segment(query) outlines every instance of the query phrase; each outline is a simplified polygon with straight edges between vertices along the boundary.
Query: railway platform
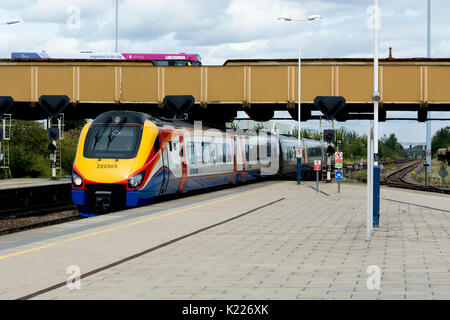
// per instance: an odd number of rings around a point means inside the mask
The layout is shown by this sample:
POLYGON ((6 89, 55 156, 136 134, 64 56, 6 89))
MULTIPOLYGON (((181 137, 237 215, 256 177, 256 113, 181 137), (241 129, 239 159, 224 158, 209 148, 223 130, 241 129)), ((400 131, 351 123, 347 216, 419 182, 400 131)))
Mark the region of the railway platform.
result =
POLYGON ((22 178, 18 179, 14 179, 0 180, 0 219, 19 218, 73 209, 74 208, 71 197, 71 179, 63 179, 55 180, 36 178, 22 178))
POLYGON ((375 229, 371 241, 366 241, 366 186, 361 184, 343 184, 339 195, 336 184, 320 184, 320 194, 313 189, 315 182, 304 182, 298 187, 294 181, 266 181, 154 204, 149 206, 8 235, 0 236, 0 299, 234 299, 450 299, 450 196, 381 187, 380 228, 375 229))
POLYGON ((0 190, 15 189, 26 188, 39 187, 48 186, 52 186, 64 184, 71 184, 71 179, 63 179, 53 180, 42 178, 15 178, 13 179, 8 179, 0 180, 0 190))

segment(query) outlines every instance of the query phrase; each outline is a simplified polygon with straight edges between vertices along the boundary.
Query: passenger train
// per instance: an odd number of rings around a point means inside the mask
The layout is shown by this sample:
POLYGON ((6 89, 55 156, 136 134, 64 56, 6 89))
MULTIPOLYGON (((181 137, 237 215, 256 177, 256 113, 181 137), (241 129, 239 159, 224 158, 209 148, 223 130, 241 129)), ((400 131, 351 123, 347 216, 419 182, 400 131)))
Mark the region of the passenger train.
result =
POLYGON ((159 53, 103 53, 88 51, 82 51, 78 53, 53 53, 44 51, 42 52, 11 52, 11 59, 24 60, 48 59, 49 60, 67 59, 86 60, 151 60, 156 66, 202 66, 200 54, 175 53, 177 54, 169 53, 170 54, 159 53))
MULTIPOLYGON (((296 152, 297 138, 289 136, 264 133, 254 134, 237 130, 218 129, 210 126, 198 128, 195 123, 159 118, 147 114, 131 111, 110 111, 100 115, 84 127, 81 133, 73 167, 72 182, 72 198, 81 215, 87 217, 122 209, 131 208, 150 204, 156 197, 216 186, 239 183, 265 177, 295 175, 297 168, 296 152)), ((316 140, 302 139, 303 154, 302 177, 312 174, 313 160, 324 160, 326 145, 316 140)))

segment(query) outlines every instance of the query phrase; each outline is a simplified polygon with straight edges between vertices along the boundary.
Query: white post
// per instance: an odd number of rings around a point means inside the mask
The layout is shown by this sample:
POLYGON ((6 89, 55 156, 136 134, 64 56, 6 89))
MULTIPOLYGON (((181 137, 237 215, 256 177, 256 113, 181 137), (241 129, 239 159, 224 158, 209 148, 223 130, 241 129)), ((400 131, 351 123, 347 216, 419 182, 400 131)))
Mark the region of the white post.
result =
POLYGON ((375 200, 374 197, 374 147, 375 143, 374 134, 374 123, 371 122, 371 127, 370 125, 371 131, 371 139, 370 148, 371 146, 370 155, 370 169, 369 171, 371 184, 370 182, 370 197, 372 205, 371 205, 369 225, 371 233, 372 235, 373 227, 374 206, 374 204, 373 206, 375 200))
POLYGON ((370 241, 373 224, 372 219, 372 212, 373 208, 372 199, 373 194, 372 189, 373 184, 372 181, 372 177, 371 172, 373 168, 371 163, 372 153, 372 139, 371 134, 372 130, 371 126, 371 122, 369 119, 368 123, 367 140, 367 205, 366 228, 366 241, 370 241))
MULTIPOLYGON (((301 148, 301 94, 301 22, 298 23, 299 27, 299 33, 298 38, 299 44, 298 65, 298 148, 301 148)), ((297 184, 301 184, 302 159, 302 157, 298 157, 300 158, 297 158, 297 184)))
POLYGON ((298 57, 299 55, 298 62, 298 144, 300 147, 301 141, 301 22, 298 23, 299 27, 299 51, 298 57))
MULTIPOLYGON (((431 112, 429 111, 427 112, 426 135, 426 163, 429 165, 426 167, 426 171, 429 175, 431 172, 431 121, 428 120, 431 118, 431 112)), ((427 58, 430 59, 431 57, 431 0, 428 0, 427 15, 427 58)), ((427 185, 427 181, 425 184, 427 185)))
POLYGON ((118 0, 116 0, 116 24, 115 41, 115 51, 117 54, 118 50, 118 0))
MULTIPOLYGON (((374 0, 375 2, 375 14, 374 37, 374 95, 379 95, 379 68, 378 47, 378 35, 379 21, 380 17, 379 15, 378 0, 374 0)), ((379 116, 378 115, 379 99, 375 97, 374 102, 374 132, 373 136, 374 146, 373 145, 374 151, 374 165, 378 167, 378 120, 379 116)))

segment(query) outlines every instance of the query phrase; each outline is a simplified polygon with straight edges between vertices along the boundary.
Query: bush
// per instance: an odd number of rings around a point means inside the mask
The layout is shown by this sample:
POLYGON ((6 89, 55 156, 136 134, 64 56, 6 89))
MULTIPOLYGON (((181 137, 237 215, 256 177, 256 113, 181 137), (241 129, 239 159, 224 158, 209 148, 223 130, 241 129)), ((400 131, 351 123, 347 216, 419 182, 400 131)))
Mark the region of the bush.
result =
MULTIPOLYGON (((13 120, 13 124, 10 143, 10 166, 13 178, 38 177, 51 177, 52 170, 49 155, 48 146, 50 142, 47 138, 47 131, 42 124, 35 121, 31 121, 13 120)), ((62 176, 71 174, 81 128, 76 128, 64 133, 64 139, 57 142, 62 148, 62 176)))

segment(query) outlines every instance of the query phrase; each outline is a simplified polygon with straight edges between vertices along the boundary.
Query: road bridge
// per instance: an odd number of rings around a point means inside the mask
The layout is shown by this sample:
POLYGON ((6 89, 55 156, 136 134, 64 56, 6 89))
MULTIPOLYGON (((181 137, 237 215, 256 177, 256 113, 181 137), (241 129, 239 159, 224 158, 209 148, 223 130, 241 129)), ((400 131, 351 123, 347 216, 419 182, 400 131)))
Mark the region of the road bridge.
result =
MULTIPOLYGON (((98 113, 112 109, 125 109, 148 112, 163 112, 163 100, 166 95, 192 95, 195 99, 194 114, 229 120, 235 117, 238 110, 245 110, 255 121, 265 121, 271 119, 275 110, 288 110, 293 118, 297 120, 298 86, 298 69, 297 60, 229 60, 222 66, 180 67, 155 67, 151 61, 91 61, 69 60, 25 60, 0 60, 0 96, 11 96, 16 103, 11 111, 15 118, 30 119, 46 118, 46 114, 38 106, 39 96, 44 95, 67 95, 72 103, 65 112, 66 119, 95 117, 98 113)), ((385 119, 385 111, 418 111, 419 121, 426 121, 426 111, 450 111, 450 59, 380 59, 380 121, 385 119)), ((302 121, 312 119, 311 110, 315 110, 313 103, 315 96, 345 96, 350 114, 346 119, 370 119, 373 115, 372 93, 373 89, 373 59, 305 59, 302 63, 302 121)))

